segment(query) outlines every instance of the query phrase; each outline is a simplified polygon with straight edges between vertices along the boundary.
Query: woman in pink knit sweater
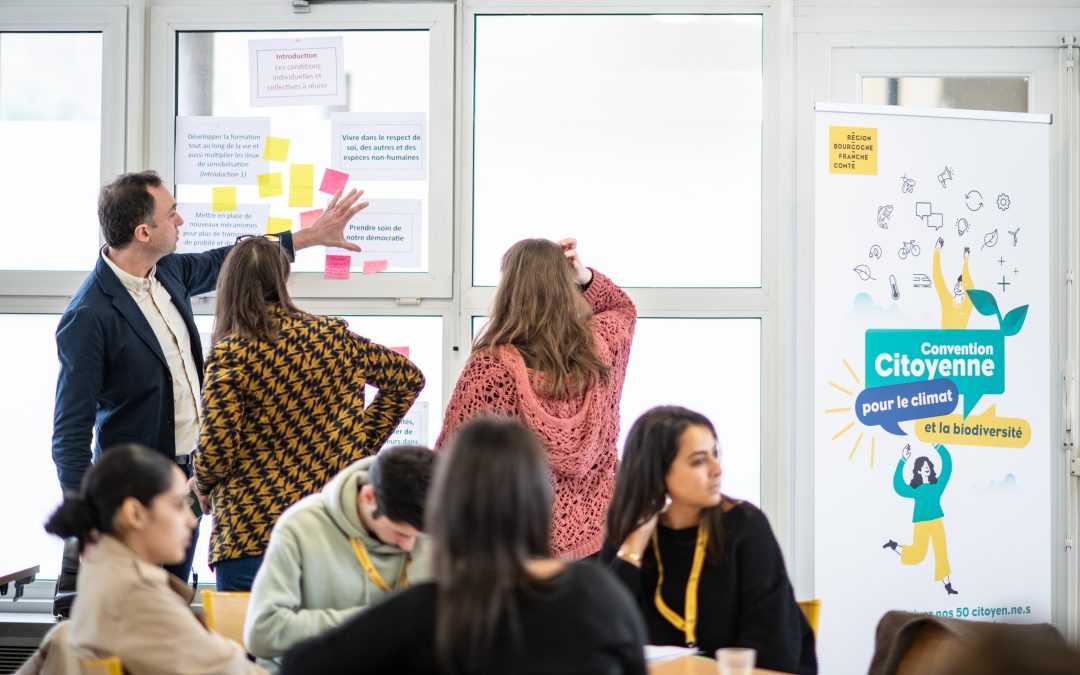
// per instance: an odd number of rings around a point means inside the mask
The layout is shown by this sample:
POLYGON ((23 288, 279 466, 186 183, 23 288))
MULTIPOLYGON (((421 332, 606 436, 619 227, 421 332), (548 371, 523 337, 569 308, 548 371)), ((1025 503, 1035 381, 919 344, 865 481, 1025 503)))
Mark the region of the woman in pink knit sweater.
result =
POLYGON ((477 414, 492 413, 517 417, 542 439, 546 447, 555 497, 552 547, 555 555, 579 559, 598 553, 603 542, 604 517, 613 491, 619 429, 619 406, 636 319, 636 309, 629 297, 607 277, 582 265, 574 239, 564 239, 557 243, 542 239, 527 239, 513 245, 502 258, 502 278, 494 298, 489 322, 474 342, 472 353, 450 399, 436 447, 440 449, 459 426, 477 414))

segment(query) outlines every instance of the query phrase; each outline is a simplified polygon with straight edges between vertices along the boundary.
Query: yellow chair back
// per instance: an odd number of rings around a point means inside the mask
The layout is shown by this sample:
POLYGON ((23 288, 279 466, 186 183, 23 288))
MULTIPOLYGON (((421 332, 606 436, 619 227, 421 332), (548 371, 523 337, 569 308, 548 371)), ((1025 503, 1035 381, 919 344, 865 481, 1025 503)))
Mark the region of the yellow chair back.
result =
POLYGON ((112 656, 107 658, 92 658, 80 659, 80 665, 81 675, 123 675, 123 671, 121 662, 118 656, 112 656))
POLYGON ((250 599, 250 593, 202 590, 202 600, 209 628, 243 645, 243 636, 248 604, 250 599))
POLYGON ((819 599, 810 599, 812 600, 798 601, 798 604, 811 628, 816 640, 818 632, 819 619, 821 602, 819 599))

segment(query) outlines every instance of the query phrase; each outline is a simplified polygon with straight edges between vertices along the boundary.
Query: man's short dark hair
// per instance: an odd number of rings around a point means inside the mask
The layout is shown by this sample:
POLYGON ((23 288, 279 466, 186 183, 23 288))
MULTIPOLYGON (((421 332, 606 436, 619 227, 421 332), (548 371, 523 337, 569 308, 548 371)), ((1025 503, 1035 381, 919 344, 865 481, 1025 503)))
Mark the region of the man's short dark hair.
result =
POLYGON ((101 189, 98 204, 98 216, 101 229, 107 244, 112 248, 121 248, 131 243, 134 237, 134 231, 139 224, 146 223, 154 226, 155 201, 148 188, 162 186, 163 182, 155 171, 144 171, 142 172, 122 174, 101 189))
POLYGON ((420 531, 424 531, 424 511, 428 490, 431 483, 437 454, 423 446, 401 445, 387 447, 380 451, 369 468, 368 483, 372 486, 376 501, 375 518, 384 515, 393 522, 408 524, 420 531))

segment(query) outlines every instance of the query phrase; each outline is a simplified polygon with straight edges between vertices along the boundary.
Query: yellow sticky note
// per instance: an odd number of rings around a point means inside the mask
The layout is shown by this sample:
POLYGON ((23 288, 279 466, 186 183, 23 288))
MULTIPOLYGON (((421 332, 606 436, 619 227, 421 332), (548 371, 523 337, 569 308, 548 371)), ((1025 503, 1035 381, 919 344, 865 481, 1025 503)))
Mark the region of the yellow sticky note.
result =
POLYGON ((311 207, 313 203, 314 183, 314 164, 292 164, 290 166, 289 207, 311 207))
POLYGON ((260 198, 277 196, 283 194, 283 187, 282 176, 279 172, 264 174, 258 174, 257 177, 260 198))
POLYGON ((287 159, 290 139, 267 136, 263 156, 264 160, 285 162, 287 159))
POLYGON ((290 218, 269 217, 268 222, 267 234, 279 234, 279 233, 291 231, 292 227, 292 222, 290 218))
POLYGON ((236 210, 237 204, 236 191, 236 187, 233 186, 229 187, 214 187, 212 190, 212 211, 231 211, 236 210))
POLYGON ((874 128, 829 126, 829 172, 834 174, 877 175, 878 143, 878 129, 874 128))

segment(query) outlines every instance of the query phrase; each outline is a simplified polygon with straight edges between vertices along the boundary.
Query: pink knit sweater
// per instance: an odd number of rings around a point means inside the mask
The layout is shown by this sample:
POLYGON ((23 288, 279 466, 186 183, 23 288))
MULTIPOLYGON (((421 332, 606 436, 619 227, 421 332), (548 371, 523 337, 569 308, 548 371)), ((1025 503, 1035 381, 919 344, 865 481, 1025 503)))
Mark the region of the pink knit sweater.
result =
POLYGON ((591 327, 598 356, 611 365, 610 378, 573 398, 553 399, 544 397, 533 388, 533 381, 538 377, 525 364, 516 348, 503 344, 494 355, 486 350, 471 355, 456 385, 447 408, 442 431, 436 443, 440 449, 456 429, 472 417, 481 413, 507 414, 520 418, 545 443, 551 468, 554 497, 553 549, 556 555, 578 559, 596 553, 602 546, 604 520, 614 487, 620 401, 636 319, 636 309, 630 298, 608 278, 594 270, 593 279, 584 296, 593 310, 591 327))

